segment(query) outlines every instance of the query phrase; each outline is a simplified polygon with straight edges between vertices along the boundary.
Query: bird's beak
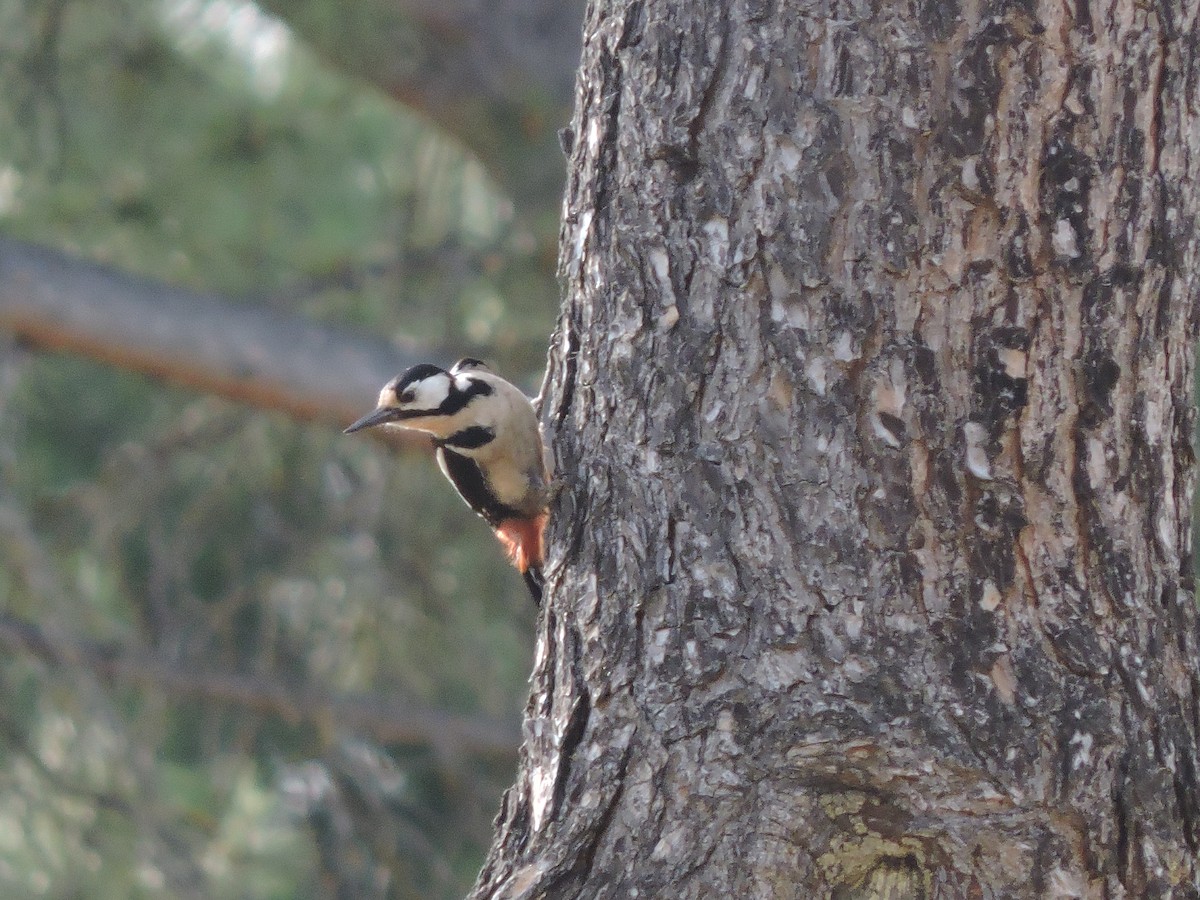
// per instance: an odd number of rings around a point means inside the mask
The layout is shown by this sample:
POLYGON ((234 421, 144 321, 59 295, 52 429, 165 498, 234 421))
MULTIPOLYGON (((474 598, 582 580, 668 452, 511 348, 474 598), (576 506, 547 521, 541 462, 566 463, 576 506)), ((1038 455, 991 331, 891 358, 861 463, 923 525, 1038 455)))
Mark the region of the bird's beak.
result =
POLYGON ((397 410, 390 407, 380 407, 359 419, 344 430, 345 435, 368 428, 380 425, 396 419, 397 410))

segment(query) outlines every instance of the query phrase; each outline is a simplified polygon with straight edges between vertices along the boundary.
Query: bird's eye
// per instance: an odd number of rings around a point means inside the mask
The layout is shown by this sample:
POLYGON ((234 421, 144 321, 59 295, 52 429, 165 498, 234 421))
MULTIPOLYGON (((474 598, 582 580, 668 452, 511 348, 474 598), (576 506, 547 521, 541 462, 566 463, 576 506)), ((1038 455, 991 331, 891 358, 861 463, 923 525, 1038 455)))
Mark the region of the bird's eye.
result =
POLYGON ((407 403, 412 402, 415 398, 415 394, 413 390, 408 390, 399 395, 399 401, 402 403, 407 403))

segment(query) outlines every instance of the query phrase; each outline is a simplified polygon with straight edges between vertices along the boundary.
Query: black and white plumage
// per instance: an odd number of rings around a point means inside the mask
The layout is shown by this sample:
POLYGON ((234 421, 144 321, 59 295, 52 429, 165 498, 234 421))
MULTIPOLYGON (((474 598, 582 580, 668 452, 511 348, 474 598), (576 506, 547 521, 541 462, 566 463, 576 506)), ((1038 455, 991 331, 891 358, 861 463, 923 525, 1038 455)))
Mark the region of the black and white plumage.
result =
POLYGON ((478 360, 465 358, 448 370, 429 364, 417 364, 382 387, 376 409, 345 429, 347 434, 380 424, 421 431, 433 436, 439 467, 466 503, 492 527, 539 603, 541 598, 542 536, 547 518, 548 484, 538 420, 531 401, 516 387, 499 376, 478 360))

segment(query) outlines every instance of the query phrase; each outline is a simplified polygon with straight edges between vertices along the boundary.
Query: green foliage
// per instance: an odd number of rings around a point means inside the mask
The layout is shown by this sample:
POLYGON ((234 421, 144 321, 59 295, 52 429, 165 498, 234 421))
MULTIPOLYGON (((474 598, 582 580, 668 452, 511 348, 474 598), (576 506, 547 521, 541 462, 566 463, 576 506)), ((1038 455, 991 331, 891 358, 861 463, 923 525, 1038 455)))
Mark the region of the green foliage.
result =
MULTIPOLYGON (((0 626, 7 651, 0 660, 0 897, 166 898, 459 897, 476 872, 511 762, 421 744, 392 744, 288 705, 294 696, 367 695, 515 724, 529 663, 532 609, 486 533, 422 457, 398 460, 370 442, 248 411, 79 360, 5 351, 0 369, 0 626), (14 622, 34 623, 53 646, 20 638, 14 622)), ((0 229, 176 283, 451 347, 495 346, 507 370, 533 373, 554 311, 554 290, 528 237, 476 163, 420 121, 367 87, 330 72, 251 6, 198 2, 0 0, 0 229)))
POLYGON ((148 382, 72 358, 39 359, 28 371, 12 397, 14 425, 22 448, 22 466, 14 470, 11 484, 17 496, 29 503, 42 491, 60 491, 75 482, 96 477, 106 456, 121 442, 147 428, 161 393, 148 382))

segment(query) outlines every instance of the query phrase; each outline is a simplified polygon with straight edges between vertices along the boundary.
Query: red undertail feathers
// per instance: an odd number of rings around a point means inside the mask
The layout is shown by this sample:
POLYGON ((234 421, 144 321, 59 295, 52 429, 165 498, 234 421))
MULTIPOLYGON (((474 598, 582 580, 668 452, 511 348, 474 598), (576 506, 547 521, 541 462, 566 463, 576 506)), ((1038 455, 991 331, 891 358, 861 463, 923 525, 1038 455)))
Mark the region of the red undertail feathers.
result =
POLYGON ((533 518, 527 519, 508 519, 501 521, 495 529, 495 533, 505 549, 512 563, 522 574, 531 568, 540 568, 544 556, 543 535, 548 518, 548 513, 543 513, 533 518))

